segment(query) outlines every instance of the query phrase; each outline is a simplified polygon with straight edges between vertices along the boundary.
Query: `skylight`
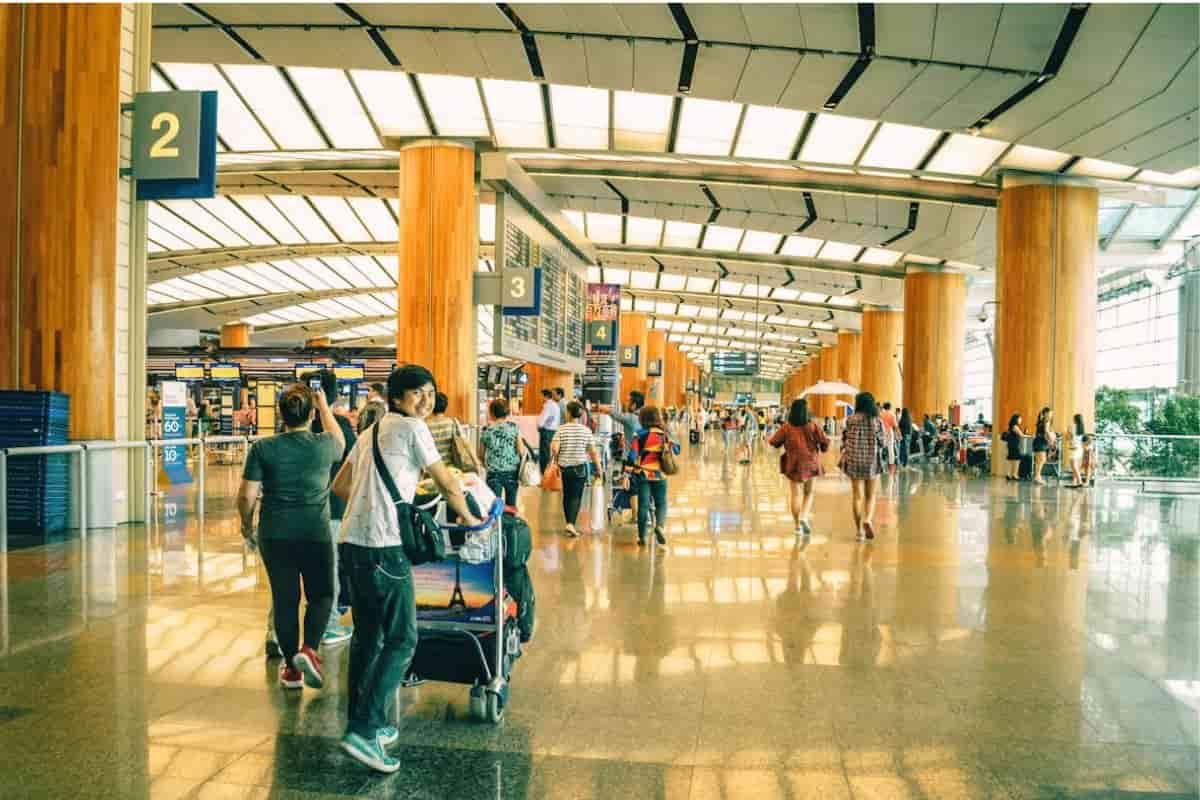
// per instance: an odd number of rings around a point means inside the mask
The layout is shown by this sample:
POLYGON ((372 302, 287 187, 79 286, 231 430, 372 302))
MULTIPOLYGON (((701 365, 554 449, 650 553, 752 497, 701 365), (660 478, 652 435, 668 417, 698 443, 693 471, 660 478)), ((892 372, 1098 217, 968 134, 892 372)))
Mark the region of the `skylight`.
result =
POLYGON ((859 163, 863 166, 897 169, 915 169, 940 134, 937 130, 893 123, 883 123, 875 135, 859 163))
POLYGON ((608 150, 609 100, 607 90, 585 87, 550 85, 550 99, 557 147, 572 149, 608 150))
POLYGON ((791 158, 792 150, 808 115, 804 112, 781 108, 750 105, 746 110, 734 155, 740 158, 760 158, 786 160, 791 158))
POLYGON ((662 152, 666 150, 673 98, 669 96, 627 91, 615 91, 613 95, 613 130, 615 149, 620 150, 662 152))
POLYGON ((604 244, 621 243, 621 215, 593 212, 588 212, 586 216, 587 222, 587 234, 589 239, 596 243, 604 244))
POLYGON ((861 246, 837 242, 827 241, 818 253, 818 258, 841 261, 852 261, 863 248, 861 246))
POLYGON ((290 195, 273 195, 269 199, 288 219, 304 237, 309 243, 321 243, 336 242, 337 238, 314 211, 305 197, 290 195))
POLYGON ((1092 158, 1081 158, 1073 166, 1068 169, 1068 173, 1100 178, 1119 180, 1129 179, 1138 169, 1134 167, 1092 158))
POLYGON ((279 71, 278 67, 263 65, 243 65, 231 64, 223 67, 224 72, 246 102, 282 149, 297 150, 309 150, 324 149, 327 145, 279 71))
POLYGON ((699 239, 701 228, 700 224, 678 221, 666 221, 663 239, 663 246, 678 248, 696 248, 699 239))
POLYGON ((1061 168, 1071 157, 1067 154, 1056 151, 1017 144, 1000 161, 1000 166, 1034 171, 1049 172, 1054 172, 1061 168))
POLYGON ((488 79, 481 82, 497 145, 501 147, 525 147, 544 148, 548 144, 540 89, 538 84, 530 82, 488 79))
POLYGON ((1009 144, 998 140, 961 134, 953 134, 941 146, 925 168, 930 171, 937 172, 978 176, 984 174, 1009 144))
POLYGON ((312 67, 290 67, 287 71, 331 142, 334 148, 378 148, 382 145, 344 70, 312 67))
POLYGON ((271 234, 276 241, 287 244, 295 244, 304 243, 305 239, 279 210, 264 196, 238 195, 236 201, 241 207, 271 234))
POLYGON ((769 254, 774 253, 782 238, 782 234, 759 231, 751 231, 747 230, 741 243, 740 251, 746 253, 769 254))
POLYGON ((405 73, 378 70, 350 70, 350 77, 357 88, 368 111, 383 136, 428 135, 430 131, 409 79, 405 73))
POLYGON ((339 239, 350 242, 368 241, 372 238, 344 198, 337 196, 314 195, 309 198, 319 214, 333 229, 339 239))
POLYGON ((736 251, 744 232, 742 229, 716 225, 707 225, 701 246, 705 250, 736 251))
POLYGON ((223 195, 217 195, 211 198, 197 200, 199 204, 233 230, 246 241, 253 245, 267 245, 274 244, 275 240, 252 219, 232 202, 229 198, 223 195))
POLYGON ((901 253, 895 251, 878 248, 868 248, 863 255, 859 258, 859 262, 867 264, 885 266, 892 266, 900 259, 901 253))
POLYGON ((675 147, 675 152, 710 155, 729 155, 743 105, 735 103, 687 97, 682 102, 675 147))
MULTIPOLYGON (((493 204, 483 204, 481 203, 479 207, 479 238, 481 242, 494 242, 496 230, 496 206, 493 204)), ((582 230, 582 223, 580 227, 582 230)))
POLYGON ((214 90, 218 92, 218 134, 233 150, 276 150, 277 146, 235 93, 214 64, 160 64, 159 66, 171 81, 181 90, 214 90))
POLYGON ((656 288, 658 274, 654 272, 636 271, 630 271, 629 285, 635 289, 652 289, 656 288))
POLYGON ((801 160, 821 163, 838 164, 852 164, 862 149, 876 123, 872 121, 830 114, 818 114, 810 130, 800 155, 801 160))
POLYGON ((824 243, 823 240, 810 238, 796 235, 793 235, 788 237, 781 252, 784 255, 795 257, 814 257, 824 243))
POLYGON ((486 119, 475 80, 459 76, 422 74, 417 79, 439 134, 453 136, 487 136, 489 132, 486 119))
POLYGON ((626 231, 627 243, 631 245, 652 246, 657 246, 662 236, 664 223, 661 219, 631 216, 626 218, 626 231))
POLYGON ((395 241, 398 236, 398 227, 386 205, 383 201, 375 198, 351 197, 348 202, 370 233, 371 237, 377 241, 395 241))

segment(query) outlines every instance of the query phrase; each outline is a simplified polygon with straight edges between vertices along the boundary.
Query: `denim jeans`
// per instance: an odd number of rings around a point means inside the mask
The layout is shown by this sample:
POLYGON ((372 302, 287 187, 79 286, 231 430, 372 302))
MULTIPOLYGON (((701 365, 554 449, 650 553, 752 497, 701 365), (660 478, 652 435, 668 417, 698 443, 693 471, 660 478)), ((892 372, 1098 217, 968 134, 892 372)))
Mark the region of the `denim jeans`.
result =
POLYGON ((506 505, 516 507, 518 494, 518 472, 513 470, 508 472, 488 472, 486 482, 489 489, 498 497, 503 497, 506 505))
POLYGON ((587 485, 588 475, 587 464, 561 467, 563 483, 562 502, 566 524, 575 525, 582 502, 583 493, 587 485))
POLYGON ((539 428, 539 447, 538 454, 540 471, 544 474, 550 461, 551 455, 551 442, 556 434, 556 430, 552 430, 539 428))
POLYGON ((345 554, 350 578, 353 620, 355 628, 350 648, 348 685, 349 697, 348 730, 371 740, 379 729, 390 724, 390 712, 396 691, 405 677, 417 646, 416 610, 411 566, 401 547, 370 548, 347 544, 345 554))
POLYGON ((653 503, 655 514, 655 525, 660 528, 665 528, 667 509, 667 482, 665 478, 657 480, 647 480, 643 478, 638 480, 638 534, 640 539, 645 539, 648 528, 651 502, 653 503))
POLYGON ((899 439, 899 464, 902 466, 907 466, 908 462, 909 448, 909 437, 905 436, 901 436, 899 439))

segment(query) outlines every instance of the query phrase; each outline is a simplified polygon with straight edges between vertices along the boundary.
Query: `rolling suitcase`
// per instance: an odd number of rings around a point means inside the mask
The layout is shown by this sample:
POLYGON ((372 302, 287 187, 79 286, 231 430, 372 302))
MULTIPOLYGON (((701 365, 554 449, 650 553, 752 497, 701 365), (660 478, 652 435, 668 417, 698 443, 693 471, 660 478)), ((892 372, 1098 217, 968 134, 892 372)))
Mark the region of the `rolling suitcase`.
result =
POLYGON ((1019 463, 1018 476, 1019 480, 1031 480, 1033 476, 1033 455, 1022 455, 1019 463))
POLYGON ((698 444, 700 441, 700 431, 693 429, 689 431, 689 442, 692 444, 698 444))

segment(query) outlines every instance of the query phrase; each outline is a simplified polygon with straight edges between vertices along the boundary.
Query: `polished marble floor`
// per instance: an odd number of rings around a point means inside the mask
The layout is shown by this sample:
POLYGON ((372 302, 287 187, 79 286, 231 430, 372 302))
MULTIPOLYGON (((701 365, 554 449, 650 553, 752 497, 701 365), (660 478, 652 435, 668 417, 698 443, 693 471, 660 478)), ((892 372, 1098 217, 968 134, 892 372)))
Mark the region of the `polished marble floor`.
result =
POLYGON ((838 476, 819 480, 812 541, 795 541, 774 454, 760 452, 749 467, 730 462, 715 439, 686 451, 670 493, 667 548, 638 549, 631 525, 570 541, 559 534, 558 498, 527 489, 521 503, 536 532, 531 568, 538 594, 539 634, 517 666, 507 718, 497 727, 468 718, 465 687, 433 683, 402 692, 397 752, 405 765, 394 777, 373 776, 335 747, 345 718, 345 647, 328 652, 330 687, 284 694, 262 652, 268 584, 254 557, 243 552, 232 516, 236 468, 211 467, 203 521, 190 490, 169 490, 156 504, 155 523, 0 556, 0 797, 319 798, 354 796, 410 798, 1005 798, 1196 797, 1200 735, 1200 498, 1150 496, 1108 484, 1087 492, 1012 484, 929 467, 883 480, 877 542, 856 545, 849 521, 849 485, 838 476))

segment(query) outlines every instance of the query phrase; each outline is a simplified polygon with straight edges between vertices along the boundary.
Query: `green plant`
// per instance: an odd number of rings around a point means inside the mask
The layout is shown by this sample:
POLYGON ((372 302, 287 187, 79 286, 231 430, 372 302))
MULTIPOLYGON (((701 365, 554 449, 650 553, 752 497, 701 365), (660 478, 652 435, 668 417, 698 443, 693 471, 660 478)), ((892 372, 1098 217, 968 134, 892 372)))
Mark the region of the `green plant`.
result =
POLYGON ((1130 401, 1129 391, 1100 386, 1095 395, 1095 415, 1097 432, 1104 434, 1136 434, 1142 431, 1142 411, 1130 401))
MULTIPOLYGON (((1139 442, 1130 464, 1137 473, 1168 477, 1200 478, 1200 440, 1163 439, 1139 442)), ((1178 394, 1168 398, 1158 409, 1146 425, 1147 433, 1157 436, 1200 436, 1200 396, 1178 394)))

